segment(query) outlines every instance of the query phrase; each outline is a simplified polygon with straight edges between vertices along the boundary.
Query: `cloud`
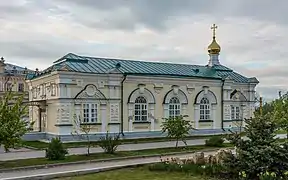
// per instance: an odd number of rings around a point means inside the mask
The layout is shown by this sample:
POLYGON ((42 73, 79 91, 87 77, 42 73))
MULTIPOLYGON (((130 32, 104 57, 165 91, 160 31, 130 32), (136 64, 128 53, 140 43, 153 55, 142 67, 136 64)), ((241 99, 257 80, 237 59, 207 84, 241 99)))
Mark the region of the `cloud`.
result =
POLYGON ((233 1, 219 0, 215 1, 205 0, 200 1, 182 0, 161 0, 153 1, 135 0, 131 1, 125 0, 41 0, 12 0, 8 1, 0 1, 0 56, 4 56, 7 61, 33 69, 38 68, 43 69, 52 64, 55 60, 69 52, 90 56, 107 57, 153 61, 199 64, 206 64, 208 60, 207 46, 211 41, 211 33, 210 26, 214 23, 218 24, 217 39, 222 48, 220 59, 221 63, 248 77, 256 76, 260 81, 257 90, 266 97, 271 99, 278 96, 278 90, 288 90, 288 84, 286 80, 288 76, 286 54, 288 43, 288 38, 286 34, 288 27, 286 19, 288 13, 285 8, 288 2, 282 1, 273 2, 269 0, 237 0, 233 1))

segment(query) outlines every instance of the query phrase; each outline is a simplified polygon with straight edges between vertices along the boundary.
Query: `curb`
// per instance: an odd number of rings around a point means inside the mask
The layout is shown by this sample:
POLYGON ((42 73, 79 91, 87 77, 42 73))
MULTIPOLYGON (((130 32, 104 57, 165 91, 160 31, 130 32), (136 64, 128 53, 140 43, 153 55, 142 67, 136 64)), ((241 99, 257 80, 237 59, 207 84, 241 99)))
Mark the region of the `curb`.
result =
POLYGON ((59 178, 70 177, 74 176, 78 176, 97 173, 108 171, 109 171, 126 168, 138 167, 143 166, 149 164, 151 164, 151 162, 141 162, 143 163, 138 163, 127 165, 120 165, 111 167, 107 167, 88 169, 79 170, 64 172, 62 172, 54 174, 44 174, 29 176, 16 177, 1 179, 4 180, 40 180, 38 179, 45 180, 59 178))
MULTIPOLYGON (((164 156, 179 155, 181 154, 182 155, 200 152, 207 152, 216 151, 223 148, 210 148, 212 149, 207 149, 191 151, 181 152, 168 153, 160 154, 147 155, 137 156, 132 156, 120 157, 114 158, 100 159, 85 161, 80 161, 64 163, 59 163, 49 164, 30 166, 22 167, 10 168, 4 169, 0 169, 0 173, 17 171, 26 170, 33 170, 49 168, 53 167, 66 166, 94 163, 101 162, 117 161, 124 160, 129 160, 143 158, 159 157, 164 156)), ((232 149, 234 148, 226 147, 226 149, 232 149)))
MULTIPOLYGON (((122 142, 121 146, 122 145, 140 144, 151 143, 158 143, 167 142, 176 141, 176 139, 162 139, 160 138, 155 140, 154 138, 151 138, 152 141, 142 141, 141 143, 141 140, 141 138, 137 139, 138 138, 133 138, 129 139, 120 139, 123 140, 132 140, 130 141, 136 140, 135 142, 122 142), (137 141, 138 140, 140 140, 140 141, 137 141)), ((210 138, 208 137, 219 136, 224 135, 228 133, 220 133, 218 134, 198 134, 189 137, 185 140, 197 140, 201 139, 205 140, 210 138)), ((23 147, 34 150, 41 151, 47 149, 45 148, 39 148, 26 145, 23 146, 23 147)), ((64 140, 63 145, 64 145, 68 143, 87 142, 88 141, 73 141, 65 142, 64 140)), ((75 148, 84 148, 87 146, 83 145, 80 145, 76 147, 70 147, 66 149, 75 148)), ((93 143, 97 142, 99 141, 90 141, 93 143)), ((44 142, 48 145, 49 142, 44 142)), ((143 139, 147 139, 145 138, 143 138, 143 139)), ((39 141, 42 142, 44 141, 39 141)), ((97 147, 97 144, 96 145, 97 147)))

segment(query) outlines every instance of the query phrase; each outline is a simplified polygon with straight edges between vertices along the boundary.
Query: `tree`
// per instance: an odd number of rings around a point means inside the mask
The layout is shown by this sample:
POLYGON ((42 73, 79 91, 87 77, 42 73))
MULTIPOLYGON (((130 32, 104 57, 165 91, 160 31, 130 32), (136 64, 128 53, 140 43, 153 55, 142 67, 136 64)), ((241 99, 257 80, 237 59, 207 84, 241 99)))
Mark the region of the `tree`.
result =
POLYGON ((87 141, 87 156, 90 156, 90 149, 92 145, 91 142, 90 138, 90 134, 92 127, 92 125, 90 124, 82 124, 80 123, 84 121, 80 120, 83 119, 79 116, 78 118, 76 114, 74 114, 73 118, 75 126, 76 129, 72 132, 70 133, 74 136, 78 136, 80 140, 81 139, 85 141, 87 141))
MULTIPOLYGON (((262 107, 262 115, 272 115, 271 112, 272 114, 274 110, 274 106, 273 102, 266 102, 262 107)), ((260 107, 258 107, 255 111, 255 113, 260 114, 260 107)))
POLYGON ((114 154, 116 151, 118 147, 121 143, 120 138, 120 133, 116 134, 114 134, 114 136, 109 135, 109 132, 107 131, 105 136, 100 137, 99 146, 103 149, 105 153, 110 154, 114 154))
POLYGON ((23 120, 23 119, 27 114, 27 105, 23 104, 24 95, 20 95, 15 93, 11 91, 9 91, 2 97, 0 97, 0 146, 4 145, 5 152, 9 152, 9 148, 14 148, 19 145, 21 144, 21 138, 24 134, 28 132, 33 125, 33 122, 28 122, 23 120))
POLYGON ((282 148, 275 138, 275 132, 277 128, 276 122, 270 119, 270 116, 264 115, 266 116, 260 115, 255 113, 255 117, 250 119, 245 119, 246 127, 245 125, 245 130, 247 138, 242 138, 237 134, 232 134, 228 135, 228 139, 232 144, 236 146, 236 156, 231 157, 225 160, 224 166, 228 169, 229 172, 237 176, 239 172, 245 172, 247 179, 257 179, 260 173, 272 172, 276 173, 279 177, 283 177, 285 172, 288 167, 288 152, 286 148, 282 148))
POLYGON ((182 143, 183 141, 186 146, 187 144, 185 138, 189 135, 189 131, 192 129, 194 129, 190 123, 190 121, 185 120, 184 121, 183 116, 177 116, 174 118, 172 117, 168 118, 164 118, 164 120, 165 120, 161 126, 162 128, 162 133, 168 132, 167 133, 167 137, 176 139, 176 147, 177 149, 179 140, 182 140, 182 143))
POLYGON ((60 139, 61 138, 52 138, 51 142, 49 144, 48 148, 46 150, 46 158, 48 158, 50 160, 61 160, 65 159, 66 154, 68 154, 68 152, 67 148, 64 147, 60 139))
POLYGON ((275 116, 273 116, 277 123, 281 129, 285 130, 287 137, 288 140, 288 93, 284 95, 281 95, 278 100, 277 98, 273 103, 274 108, 273 115, 275 116))

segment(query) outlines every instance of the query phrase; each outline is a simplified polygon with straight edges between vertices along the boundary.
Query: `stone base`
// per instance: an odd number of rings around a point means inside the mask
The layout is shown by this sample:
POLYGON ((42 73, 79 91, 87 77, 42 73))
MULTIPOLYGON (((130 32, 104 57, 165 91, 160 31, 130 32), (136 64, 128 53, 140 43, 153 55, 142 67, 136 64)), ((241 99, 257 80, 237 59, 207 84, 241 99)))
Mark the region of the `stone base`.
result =
MULTIPOLYGON (((60 137, 63 142, 68 141, 66 142, 73 141, 82 141, 84 140, 78 137, 80 136, 72 136, 71 134, 63 135, 58 135, 49 133, 39 132, 30 132, 32 133, 28 133, 23 136, 23 140, 30 141, 35 141, 40 140, 49 141, 53 138, 58 137, 60 137)), ((120 135, 122 139, 130 139, 149 138, 166 137, 166 133, 162 133, 161 131, 143 131, 141 132, 124 132, 124 136, 120 135)), ((221 129, 200 129, 198 130, 193 130, 189 133, 192 135, 198 136, 209 135, 214 135, 227 133, 227 130, 226 132, 221 129)), ((92 141, 96 141, 100 139, 100 137, 104 136, 106 133, 95 133, 97 134, 92 134, 91 133, 90 138, 92 141)), ((118 133, 109 133, 112 135, 116 135, 118 133)))

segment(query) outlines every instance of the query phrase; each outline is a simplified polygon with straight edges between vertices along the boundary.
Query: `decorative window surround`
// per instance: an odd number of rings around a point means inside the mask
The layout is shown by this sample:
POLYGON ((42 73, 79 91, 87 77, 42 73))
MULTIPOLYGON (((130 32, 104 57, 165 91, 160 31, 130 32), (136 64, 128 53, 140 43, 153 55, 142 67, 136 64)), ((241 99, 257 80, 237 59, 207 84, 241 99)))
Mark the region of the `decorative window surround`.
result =
POLYGON ((98 104, 90 103, 84 103, 86 104, 82 104, 82 122, 80 123, 96 123, 98 119, 98 104))
POLYGON ((231 105, 231 120, 237 120, 241 119, 240 114, 240 107, 239 106, 231 105))
POLYGON ((195 112, 195 124, 196 128, 199 128, 199 123, 202 122, 213 122, 214 129, 216 125, 216 116, 217 110, 216 112, 217 99, 214 93, 205 87, 204 86, 202 91, 201 91, 196 95, 194 108, 195 112), (207 114, 205 111, 205 110, 209 110, 209 119, 207 119, 207 116, 205 117, 207 114), (209 104, 204 104, 203 99, 207 99, 209 103, 209 104), (209 107, 209 109, 205 107, 205 105, 207 106, 208 105, 209 107), (199 111, 203 110, 202 111, 204 110, 204 114, 201 112, 199 111), (200 108, 201 104, 203 106, 200 108), (204 116, 204 120, 203 118, 203 114, 204 116), (201 116, 202 114, 202 117, 199 116, 201 116), (206 90, 204 89, 206 88, 206 90), (202 108, 206 108, 204 109, 202 108))
POLYGON ((80 119, 82 124, 101 125, 101 129, 97 129, 100 131, 104 132, 106 131, 107 119, 107 100, 103 93, 94 85, 92 84, 88 84, 79 92, 75 98, 74 102, 75 112, 74 112, 78 119, 80 119))
POLYGON ((148 121, 148 112, 147 105, 148 107, 147 101, 144 96, 140 96, 136 98, 134 106, 134 121, 137 122, 141 122, 145 121, 144 122, 148 121))
POLYGON ((169 118, 170 114, 169 109, 170 111, 169 105, 170 107, 170 100, 173 98, 177 98, 179 100, 180 104, 180 115, 186 115, 186 111, 188 103, 188 99, 186 95, 179 87, 173 86, 172 85, 172 89, 169 91, 167 93, 164 98, 164 103, 163 101, 164 109, 164 116, 165 118, 169 118))
POLYGON ((210 104, 209 100, 205 97, 203 97, 200 102, 200 117, 199 121, 204 121, 211 120, 211 113, 210 104))
POLYGON ((169 102, 169 118, 173 118, 177 117, 181 115, 181 107, 180 100, 176 97, 172 97, 169 102))
MULTIPOLYGON (((143 84, 139 84, 138 88, 131 92, 131 93, 128 99, 128 112, 129 130, 130 132, 133 131, 133 122, 137 122, 135 118, 135 111, 136 99, 141 96, 145 98, 146 102, 146 107, 145 107, 144 103, 143 105, 140 105, 140 109, 146 108, 146 110, 145 114, 147 111, 147 122, 151 123, 151 131, 154 131, 155 124, 154 126, 155 120, 154 116, 155 110, 155 98, 151 91, 148 90, 143 84)), ((140 121, 143 122, 145 121, 140 121)))

